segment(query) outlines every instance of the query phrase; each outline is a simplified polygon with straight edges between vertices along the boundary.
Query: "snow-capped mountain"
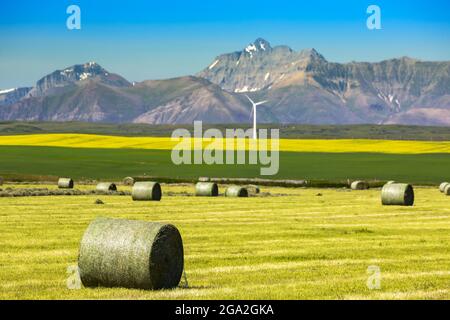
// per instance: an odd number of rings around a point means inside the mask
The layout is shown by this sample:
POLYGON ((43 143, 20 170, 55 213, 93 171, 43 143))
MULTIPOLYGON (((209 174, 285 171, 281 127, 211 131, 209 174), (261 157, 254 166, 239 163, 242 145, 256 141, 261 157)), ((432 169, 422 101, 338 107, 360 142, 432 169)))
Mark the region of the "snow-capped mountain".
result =
POLYGON ((343 64, 329 62, 313 48, 297 52, 286 46, 273 47, 264 39, 258 39, 243 50, 218 56, 209 67, 200 72, 197 76, 205 78, 229 91, 237 93, 251 93, 260 99, 269 100, 268 106, 276 121, 290 123, 383 123, 389 121, 402 123, 402 114, 408 112, 408 123, 416 123, 414 114, 420 114, 417 123, 450 123, 450 62, 426 62, 405 57, 376 63, 354 62, 343 64), (418 107, 421 112, 410 112, 418 107), (440 109, 440 113, 431 109, 440 109))
POLYGON ((18 88, 6 89, 0 90, 0 106, 7 105, 11 105, 17 102, 28 94, 32 88, 30 87, 21 87, 23 88, 18 88))
POLYGON ((305 68, 308 62, 314 60, 325 61, 324 57, 313 49, 309 49, 297 52, 286 46, 279 46, 273 47, 264 39, 259 38, 241 51, 221 55, 216 58, 212 64, 197 75, 219 85, 226 90, 239 93, 248 92, 254 92, 270 88, 275 83, 282 80, 287 76, 300 70, 305 68))
POLYGON ((127 122, 181 124, 199 120, 210 123, 244 123, 249 121, 251 107, 244 95, 269 101, 258 108, 258 119, 262 122, 301 123, 318 124, 385 123, 440 125, 450 125, 450 62, 427 62, 406 57, 373 63, 363 62, 354 62, 343 64, 330 62, 314 49, 296 51, 286 46, 273 46, 264 39, 259 38, 239 51, 220 55, 211 61, 209 65, 195 76, 130 83, 121 76, 111 73, 94 62, 78 65, 55 71, 39 80, 33 88, 6 89, 0 92, 0 120, 27 120, 127 122))
POLYGON ((125 87, 130 85, 130 83, 122 77, 108 72, 95 62, 88 62, 88 63, 76 65, 61 70, 57 70, 50 74, 42 78, 37 82, 35 87, 29 92, 29 97, 34 97, 43 96, 47 94, 49 90, 56 88, 64 87, 80 81, 91 80, 101 81, 103 83, 112 85, 125 87))

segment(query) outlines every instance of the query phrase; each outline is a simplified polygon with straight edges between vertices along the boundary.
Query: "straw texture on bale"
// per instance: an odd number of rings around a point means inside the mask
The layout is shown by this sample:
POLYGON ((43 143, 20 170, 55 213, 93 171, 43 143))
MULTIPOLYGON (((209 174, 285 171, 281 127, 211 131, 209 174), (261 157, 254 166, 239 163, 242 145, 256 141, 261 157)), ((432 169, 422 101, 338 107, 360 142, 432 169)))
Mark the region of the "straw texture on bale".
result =
POLYGON ((260 187, 256 185, 247 185, 246 188, 249 193, 259 194, 260 192, 260 187))
POLYGON ((201 182, 209 182, 211 179, 208 177, 199 177, 198 181, 201 182))
POLYGON ((132 177, 125 177, 123 180, 123 184, 129 186, 133 186, 135 182, 134 178, 132 177))
POLYGON ((162 192, 160 184, 157 182, 135 182, 135 183, 132 189, 132 199, 135 201, 158 201, 160 200, 162 196, 162 192))
POLYGON ((59 178, 58 183, 58 188, 68 189, 72 189, 74 186, 74 181, 70 178, 59 178))
POLYGON ((218 196, 219 191, 218 190, 218 186, 216 183, 210 182, 198 182, 195 187, 195 195, 198 196, 218 196))
POLYGON ((367 182, 363 181, 354 181, 353 183, 352 181, 351 188, 353 190, 362 190, 369 189, 369 186, 367 182))
POLYGON ((444 192, 446 187, 449 183, 448 182, 445 182, 441 183, 439 188, 440 192, 444 192))
POLYGON ((445 186, 444 193, 446 195, 450 195, 450 184, 448 184, 445 186))
POLYGON ((393 205, 412 206, 414 203, 414 191, 412 186, 408 184, 400 183, 396 183, 383 186, 381 193, 381 199, 383 205, 393 205))
POLYGON ((117 191, 117 188, 115 184, 113 183, 107 182, 103 182, 96 185, 96 191, 104 192, 113 191, 117 191))
POLYGON ((148 289, 164 289, 176 287, 179 283, 181 278, 184 264, 184 257, 182 239, 178 230, 174 225, 160 223, 106 218, 99 217, 92 222, 85 232, 81 241, 78 263, 81 281, 85 287, 96 287, 100 286, 148 289))
POLYGON ((225 194, 225 196, 228 197, 248 197, 248 192, 246 188, 245 187, 237 186, 230 186, 226 189, 225 194))

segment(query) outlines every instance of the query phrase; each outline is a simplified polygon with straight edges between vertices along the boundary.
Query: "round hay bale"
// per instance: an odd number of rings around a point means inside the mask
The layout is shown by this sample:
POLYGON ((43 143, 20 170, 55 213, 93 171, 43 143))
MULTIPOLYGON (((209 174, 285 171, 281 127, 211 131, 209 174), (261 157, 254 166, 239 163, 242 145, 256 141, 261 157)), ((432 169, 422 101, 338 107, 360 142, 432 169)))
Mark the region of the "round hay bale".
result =
POLYGON ((212 180, 208 177, 199 177, 198 180, 200 182, 209 182, 212 180))
POLYGON ((412 206, 414 203, 414 192, 413 188, 410 184, 398 183, 393 183, 395 184, 384 185, 381 192, 381 199, 383 205, 395 205, 412 206))
POLYGON ((99 217, 90 224, 85 232, 81 241, 78 263, 81 281, 85 287, 96 287, 101 286, 146 289, 161 289, 174 288, 179 284, 182 274, 184 263, 184 257, 182 239, 178 230, 174 225, 152 222, 105 218, 99 217))
POLYGON ((212 182, 198 182, 195 187, 195 195, 198 196, 218 196, 219 193, 217 184, 212 182))
POLYGON ((439 188, 440 192, 444 192, 446 187, 449 183, 448 182, 444 182, 440 184, 439 188))
POLYGON ((245 187, 237 186, 230 186, 226 189, 225 194, 225 196, 228 197, 248 197, 248 191, 245 187))
POLYGON ((162 192, 160 184, 157 182, 135 182, 135 183, 132 189, 132 199, 135 201, 158 201, 160 200, 162 196, 162 192))
POLYGON ((444 193, 446 195, 450 195, 450 184, 448 184, 445 186, 444 193))
POLYGON ((133 186, 135 182, 135 179, 132 177, 125 177, 123 180, 123 184, 127 186, 133 186))
POLYGON ((369 186, 367 182, 363 181, 355 181, 351 183, 351 189, 354 190, 364 190, 369 189, 369 186))
POLYGON ((58 188, 63 189, 72 189, 74 186, 74 181, 70 178, 59 178, 58 183, 58 188))
POLYGON ((250 193, 259 194, 260 192, 260 187, 256 185, 247 185, 246 187, 248 192, 250 193))
POLYGON ((117 191, 117 188, 115 184, 110 182, 101 182, 103 183, 98 183, 96 187, 96 191, 105 192, 113 191, 117 191))

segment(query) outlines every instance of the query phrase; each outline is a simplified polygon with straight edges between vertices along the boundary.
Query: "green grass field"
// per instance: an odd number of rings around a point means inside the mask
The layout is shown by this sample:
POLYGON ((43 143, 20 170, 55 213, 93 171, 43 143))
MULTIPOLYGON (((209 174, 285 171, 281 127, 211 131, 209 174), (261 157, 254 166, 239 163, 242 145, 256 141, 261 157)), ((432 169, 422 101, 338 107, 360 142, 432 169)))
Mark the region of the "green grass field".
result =
MULTIPOLYGON (((380 205, 379 190, 355 191, 328 189, 292 189, 278 188, 262 189, 272 193, 271 197, 241 198, 200 198, 177 196, 164 196, 161 202, 132 202, 130 197, 110 196, 93 196, 1 198, 0 229, 0 299, 84 299, 88 298, 125 299, 367 299, 450 299, 450 197, 442 195, 436 188, 416 188, 416 203, 414 207, 384 207, 380 205), (66 286, 67 268, 76 264, 80 239, 89 222, 97 216, 170 222, 176 225, 182 233, 185 249, 185 266, 190 287, 163 291, 149 291, 109 288, 69 290, 66 286), (381 290, 369 290, 366 284, 368 277, 367 268, 372 265, 381 267, 381 290), (103 199, 105 205, 93 205, 96 198, 103 199)), ((193 186, 163 186, 163 191, 193 191, 193 186)))
MULTIPOLYGON (((260 165, 172 165, 169 150, 109 149, 96 149, 12 146, 0 146, 0 176, 10 177, 18 175, 70 176, 76 179, 107 179, 120 180, 124 177, 145 174, 154 176, 178 178, 196 178, 200 176, 227 177, 260 177, 260 165)), ((371 153, 314 153, 280 152, 280 172, 276 175, 267 178, 320 180, 333 181, 351 179, 395 180, 413 183, 437 184, 450 178, 450 154, 425 154, 411 155, 371 153)))

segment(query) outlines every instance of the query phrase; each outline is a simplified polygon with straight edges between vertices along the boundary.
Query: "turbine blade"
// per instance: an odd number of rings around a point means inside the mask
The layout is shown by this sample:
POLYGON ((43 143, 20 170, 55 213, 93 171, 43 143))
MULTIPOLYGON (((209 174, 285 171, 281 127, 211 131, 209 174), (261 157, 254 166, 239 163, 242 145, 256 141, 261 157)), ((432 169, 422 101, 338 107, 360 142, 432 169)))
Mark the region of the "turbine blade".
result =
POLYGON ((266 100, 264 101, 262 101, 254 104, 257 105, 255 106, 263 104, 269 101, 266 100))
POLYGON ((252 99, 247 95, 245 95, 247 98, 252 104, 253 106, 254 103, 252 99))

